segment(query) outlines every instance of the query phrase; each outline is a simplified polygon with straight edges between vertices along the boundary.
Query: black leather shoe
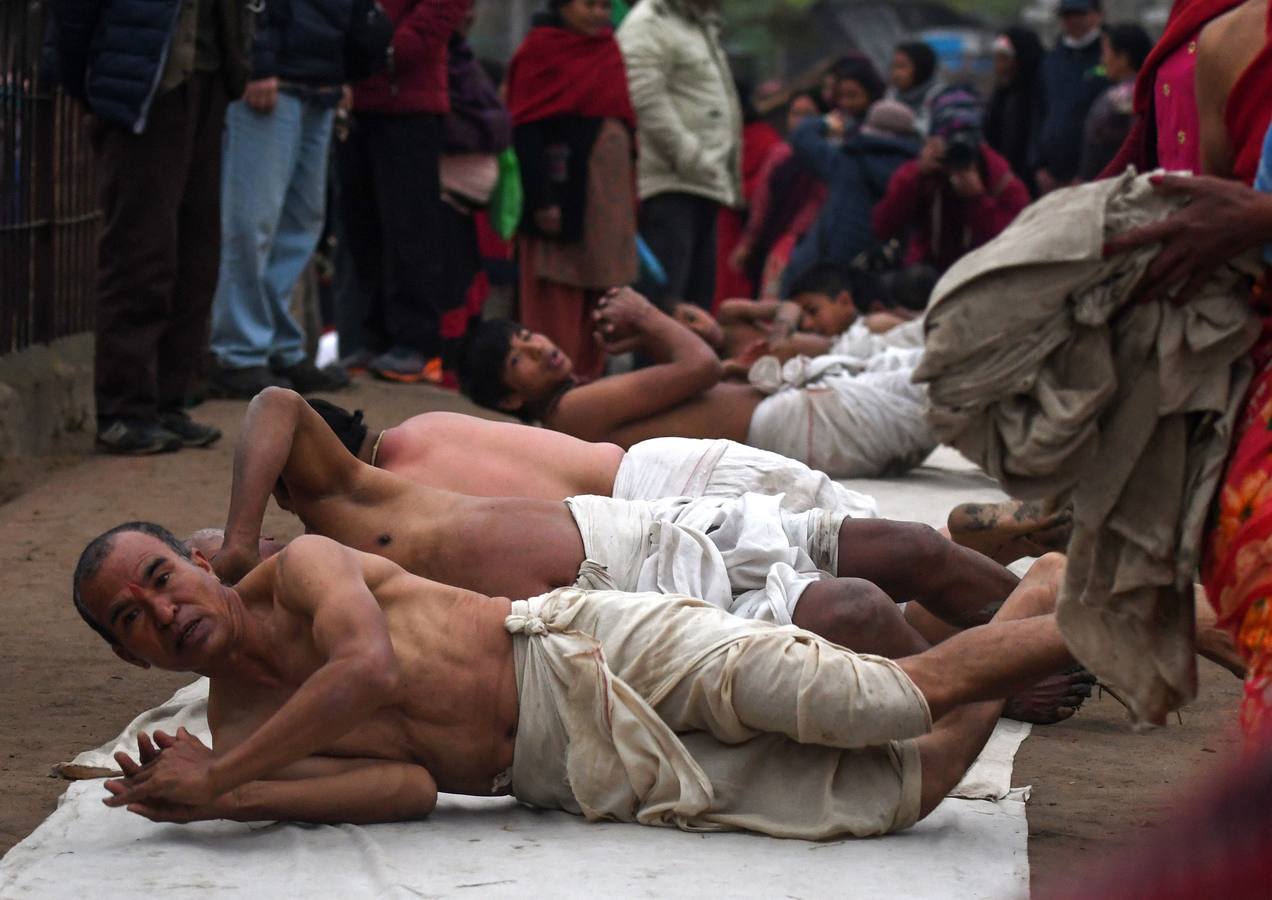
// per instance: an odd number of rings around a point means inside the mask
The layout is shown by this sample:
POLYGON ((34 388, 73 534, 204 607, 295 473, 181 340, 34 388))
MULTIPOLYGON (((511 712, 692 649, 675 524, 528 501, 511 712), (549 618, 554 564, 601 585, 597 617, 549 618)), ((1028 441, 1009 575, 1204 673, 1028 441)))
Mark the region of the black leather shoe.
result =
POLYGON ((196 422, 182 411, 174 410, 160 414, 160 424, 168 431, 177 436, 183 447, 207 447, 221 438, 222 432, 216 427, 196 422))
POLYGON ((295 365, 282 369, 275 370, 274 374, 290 381, 293 387, 298 393, 305 394, 316 392, 330 392, 339 390, 349 386, 350 380, 344 369, 337 364, 319 369, 310 360, 306 359, 295 365))
POLYGON ((285 377, 274 373, 264 366, 241 368, 219 368, 213 371, 209 379, 209 390, 212 396, 231 399, 251 399, 268 387, 275 386, 292 389, 292 383, 285 377))
POLYGON ((96 448, 101 452, 125 455, 146 455, 176 451, 182 447, 182 438, 163 427, 159 422, 139 419, 117 419, 107 423, 100 423, 96 438, 96 448))

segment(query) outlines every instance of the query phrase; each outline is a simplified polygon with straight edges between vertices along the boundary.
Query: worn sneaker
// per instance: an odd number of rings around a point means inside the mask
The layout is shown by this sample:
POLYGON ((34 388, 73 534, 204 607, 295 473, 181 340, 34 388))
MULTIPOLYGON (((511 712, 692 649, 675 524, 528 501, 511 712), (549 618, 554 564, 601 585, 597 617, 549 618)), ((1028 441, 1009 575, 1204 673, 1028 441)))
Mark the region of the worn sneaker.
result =
POLYGON ((341 357, 335 364, 350 376, 367 374, 370 363, 377 355, 374 351, 367 349, 360 349, 341 357))
POLYGON ((296 391, 302 394, 314 392, 327 392, 340 390, 350 385, 350 378, 338 364, 317 368, 312 361, 305 359, 299 363, 283 369, 275 370, 275 373, 290 381, 296 391))
POLYGON ((184 447, 207 447, 221 438, 222 432, 216 427, 196 422, 184 412, 177 409, 160 413, 160 424, 168 431, 176 435, 184 447))
POLYGON ((222 367, 215 369, 209 380, 209 389, 212 396, 231 399, 251 399, 267 387, 276 386, 290 389, 294 386, 286 377, 272 372, 264 366, 241 368, 228 368, 222 367))
POLYGON ((96 437, 96 448, 102 452, 129 455, 145 455, 177 451, 183 446, 180 437, 162 426, 159 422, 139 419, 117 419, 98 430, 96 437))
POLYGON ((404 383, 417 383, 426 382, 436 384, 442 380, 442 368, 440 358, 429 359, 418 351, 403 347, 396 347, 370 360, 369 371, 378 378, 404 383))

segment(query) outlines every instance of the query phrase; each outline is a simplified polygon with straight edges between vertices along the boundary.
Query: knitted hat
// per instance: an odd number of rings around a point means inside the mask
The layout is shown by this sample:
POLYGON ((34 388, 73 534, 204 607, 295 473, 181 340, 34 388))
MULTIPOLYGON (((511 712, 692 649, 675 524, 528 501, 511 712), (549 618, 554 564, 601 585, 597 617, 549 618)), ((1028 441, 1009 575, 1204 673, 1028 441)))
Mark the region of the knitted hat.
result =
POLYGON ((966 134, 979 143, 983 123, 984 113, 980 100, 970 89, 963 87, 950 87, 938 94, 932 101, 930 119, 930 135, 947 138, 956 133, 966 134))
POLYGON ((903 103, 893 100, 880 100, 870 106, 860 131, 863 134, 881 137, 897 137, 904 138, 917 136, 916 122, 914 112, 903 103))

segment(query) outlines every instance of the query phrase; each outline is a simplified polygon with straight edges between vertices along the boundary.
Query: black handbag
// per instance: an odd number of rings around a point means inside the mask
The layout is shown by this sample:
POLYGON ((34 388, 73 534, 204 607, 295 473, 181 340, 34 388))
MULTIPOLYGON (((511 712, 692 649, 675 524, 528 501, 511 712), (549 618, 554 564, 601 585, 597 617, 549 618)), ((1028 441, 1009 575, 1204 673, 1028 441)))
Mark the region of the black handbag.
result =
POLYGON ((346 42, 346 75, 349 82, 357 82, 378 73, 386 68, 394 30, 393 23, 377 0, 354 0, 352 18, 346 42))

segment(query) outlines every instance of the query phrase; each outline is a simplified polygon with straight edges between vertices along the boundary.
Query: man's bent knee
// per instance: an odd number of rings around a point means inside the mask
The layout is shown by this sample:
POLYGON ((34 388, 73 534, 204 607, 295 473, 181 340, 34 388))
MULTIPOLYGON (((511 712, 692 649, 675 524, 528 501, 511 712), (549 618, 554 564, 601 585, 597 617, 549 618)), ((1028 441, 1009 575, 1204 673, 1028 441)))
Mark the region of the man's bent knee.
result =
POLYGON ((807 588, 796 607, 793 617, 794 624, 854 651, 893 656, 920 652, 927 646, 906 622, 895 602, 877 586, 866 580, 855 578, 840 578, 833 580, 824 580, 807 588))

